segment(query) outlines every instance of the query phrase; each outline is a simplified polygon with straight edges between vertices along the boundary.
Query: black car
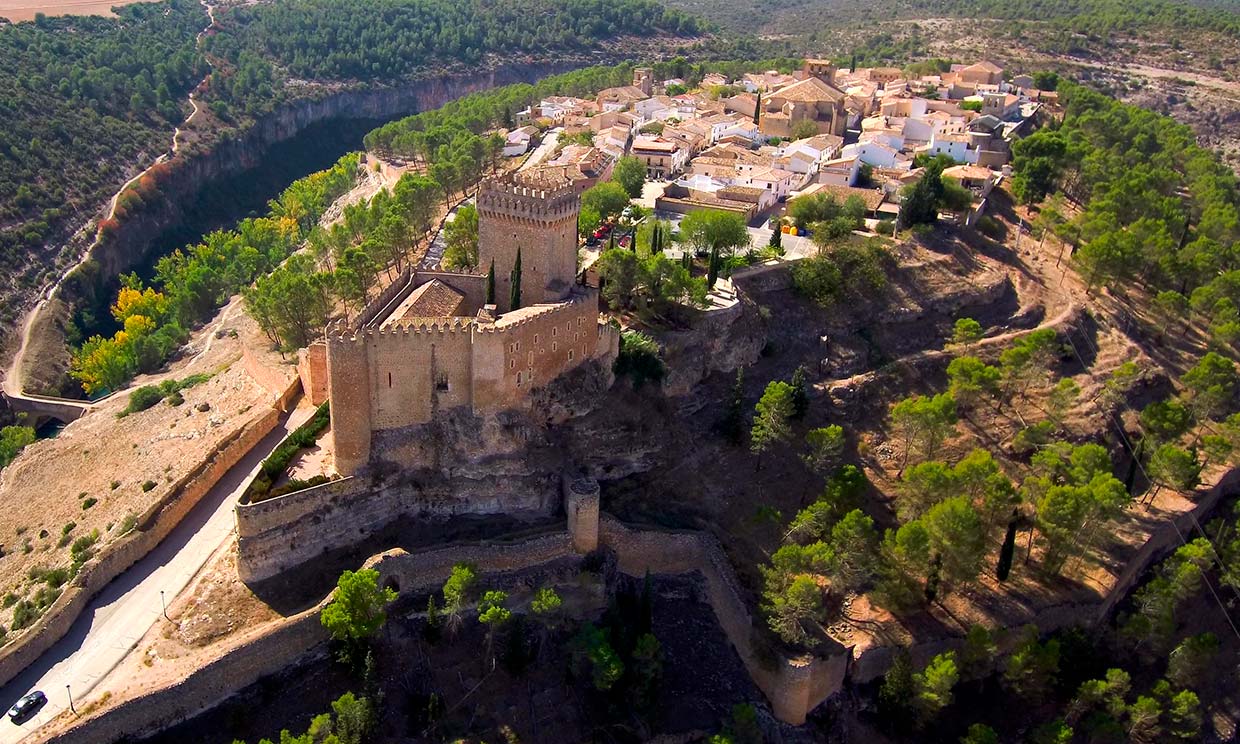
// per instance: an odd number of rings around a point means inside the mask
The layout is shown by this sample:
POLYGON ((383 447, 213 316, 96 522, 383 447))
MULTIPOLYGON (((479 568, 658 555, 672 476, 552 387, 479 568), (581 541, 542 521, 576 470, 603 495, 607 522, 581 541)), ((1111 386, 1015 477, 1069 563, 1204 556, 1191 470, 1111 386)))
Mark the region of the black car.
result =
POLYGON ((14 704, 8 711, 8 715, 11 720, 16 723, 20 723, 33 715, 47 703, 47 696, 41 691, 36 690, 23 697, 14 704))

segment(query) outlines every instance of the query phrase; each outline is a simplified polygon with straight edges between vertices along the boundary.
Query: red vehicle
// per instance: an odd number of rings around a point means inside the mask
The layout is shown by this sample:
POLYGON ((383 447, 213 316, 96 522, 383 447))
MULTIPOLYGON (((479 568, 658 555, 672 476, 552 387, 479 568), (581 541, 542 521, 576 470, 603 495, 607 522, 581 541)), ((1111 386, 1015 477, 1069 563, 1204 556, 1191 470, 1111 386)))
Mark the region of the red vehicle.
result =
POLYGON ((594 238, 599 239, 605 238, 611 231, 611 226, 607 224, 602 225, 594 231, 593 236, 594 238))

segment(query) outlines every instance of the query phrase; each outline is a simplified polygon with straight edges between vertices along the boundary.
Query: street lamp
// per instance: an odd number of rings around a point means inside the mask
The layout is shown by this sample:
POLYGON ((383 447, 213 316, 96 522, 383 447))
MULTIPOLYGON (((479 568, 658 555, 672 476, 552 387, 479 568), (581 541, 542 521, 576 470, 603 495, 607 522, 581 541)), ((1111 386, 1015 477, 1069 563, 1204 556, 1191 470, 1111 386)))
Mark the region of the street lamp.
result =
POLYGON ((166 609, 165 594, 164 590, 160 590, 161 603, 162 613, 165 619, 169 619, 167 613, 166 609))
POLYGON ((70 707, 72 713, 76 715, 76 711, 74 707, 70 684, 66 683, 66 689, 67 693, 70 707))

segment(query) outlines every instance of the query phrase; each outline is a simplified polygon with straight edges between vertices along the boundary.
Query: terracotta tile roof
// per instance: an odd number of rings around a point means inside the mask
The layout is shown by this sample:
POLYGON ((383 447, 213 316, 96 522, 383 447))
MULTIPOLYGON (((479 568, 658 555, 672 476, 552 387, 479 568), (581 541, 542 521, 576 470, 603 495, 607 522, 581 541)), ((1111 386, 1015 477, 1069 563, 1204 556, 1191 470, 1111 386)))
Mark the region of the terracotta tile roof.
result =
POLYGON ((422 318, 442 318, 456 315, 463 304, 464 295, 438 279, 434 279, 415 289, 393 312, 383 324, 385 326, 400 324, 404 321, 422 318))
POLYGON ((844 93, 816 77, 811 77, 777 90, 770 95, 770 99, 779 99, 796 102, 815 102, 824 100, 833 102, 842 101, 845 97, 844 93))

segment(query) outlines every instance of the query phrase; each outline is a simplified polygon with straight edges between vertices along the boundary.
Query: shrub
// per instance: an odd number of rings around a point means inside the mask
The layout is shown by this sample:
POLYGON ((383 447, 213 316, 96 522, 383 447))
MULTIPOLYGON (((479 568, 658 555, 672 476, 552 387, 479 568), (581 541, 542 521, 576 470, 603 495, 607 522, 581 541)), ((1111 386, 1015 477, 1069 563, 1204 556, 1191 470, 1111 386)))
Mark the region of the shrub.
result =
POLYGON ((128 404, 117 416, 121 417, 146 410, 157 404, 165 397, 158 387, 153 385, 146 385, 138 388, 130 393, 128 404))
POLYGON ((65 524, 62 528, 62 536, 66 536, 74 530, 77 526, 75 522, 70 522, 65 524))
POLYGON ((122 484, 118 481, 115 480, 111 481, 110 486, 111 490, 116 490, 122 484))
POLYGON ((119 535, 126 535, 136 527, 137 519, 136 515, 131 512, 125 515, 120 524, 119 535))
POLYGON ((646 334, 636 331, 624 331, 621 336, 619 353, 613 367, 614 372, 618 377, 628 375, 632 380, 634 388, 639 388, 647 381, 660 382, 667 373, 660 355, 660 349, 656 341, 646 334))
POLYGON ((38 618, 39 613, 35 606, 25 599, 18 601, 14 608, 11 630, 15 632, 27 627, 32 624, 38 618))
POLYGON ((58 568, 50 570, 43 574, 43 581, 50 587, 54 589, 62 586, 70 579, 68 570, 63 568, 58 568))
POLYGON ((1004 239, 1005 234, 1005 229, 1001 223, 989 215, 984 215, 978 219, 975 225, 977 230, 988 237, 996 241, 1004 239))
POLYGON ((875 225, 875 230, 878 234, 888 236, 892 235, 896 228, 896 224, 893 220, 885 219, 880 221, 875 225))
POLYGON ((91 508, 98 503, 97 499, 92 497, 84 500, 82 504, 82 509, 87 510, 91 508))
POLYGON ((182 395, 179 391, 175 391, 166 397, 166 402, 169 406, 174 407, 180 406, 184 403, 184 399, 182 395))
MULTIPOLYGON (((324 402, 316 411, 313 417, 289 435, 261 464, 259 473, 252 482, 242 500, 245 504, 271 497, 270 491, 273 483, 284 471, 301 450, 314 446, 321 432, 326 429, 330 422, 330 414, 328 403, 324 402)), ((280 491, 285 494, 290 491, 280 491)))
POLYGON ((157 484, 154 481, 148 480, 142 483, 141 488, 143 492, 148 492, 155 488, 157 484))
POLYGON ((16 594, 10 592, 5 595, 2 602, 0 602, 0 608, 7 609, 16 604, 19 598, 16 594))

